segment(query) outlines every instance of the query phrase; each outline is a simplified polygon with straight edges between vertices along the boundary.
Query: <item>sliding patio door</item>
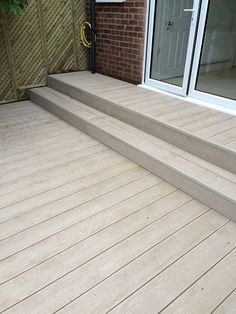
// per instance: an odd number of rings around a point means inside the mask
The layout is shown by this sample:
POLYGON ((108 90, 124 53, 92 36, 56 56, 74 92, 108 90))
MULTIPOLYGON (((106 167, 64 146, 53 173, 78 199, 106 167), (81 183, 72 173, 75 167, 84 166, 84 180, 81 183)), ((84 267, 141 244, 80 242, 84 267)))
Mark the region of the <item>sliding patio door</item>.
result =
POLYGON ((236 0, 150 0, 150 9, 147 44, 147 52, 145 76, 145 84, 153 87, 184 96, 188 96, 230 108, 231 109, 236 109, 236 11, 236 0))
POLYGON ((187 91, 189 74, 191 65, 195 31, 198 14, 199 0, 151 0, 150 7, 149 30, 148 46, 147 51, 146 82, 149 85, 182 95, 185 95, 187 91))
POLYGON ((192 72, 190 75, 190 80, 189 95, 193 97, 220 105, 232 109, 236 109, 236 22, 236 0, 209 0, 202 2, 199 24, 196 40, 196 46, 193 63, 192 72))

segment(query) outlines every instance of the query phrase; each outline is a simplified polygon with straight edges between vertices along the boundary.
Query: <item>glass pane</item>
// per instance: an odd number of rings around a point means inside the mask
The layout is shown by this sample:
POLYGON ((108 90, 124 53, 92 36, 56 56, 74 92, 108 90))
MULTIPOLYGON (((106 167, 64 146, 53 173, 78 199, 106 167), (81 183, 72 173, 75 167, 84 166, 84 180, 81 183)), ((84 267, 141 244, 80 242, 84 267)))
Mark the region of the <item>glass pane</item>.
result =
POLYGON ((189 37, 191 23, 192 13, 191 11, 185 11, 185 9, 193 9, 193 0, 156 0, 154 33, 152 53, 151 78, 179 86, 182 86, 189 37))
POLYGON ((196 89, 211 94, 233 99, 236 99, 236 0, 210 0, 204 36, 200 65, 198 71, 196 89))

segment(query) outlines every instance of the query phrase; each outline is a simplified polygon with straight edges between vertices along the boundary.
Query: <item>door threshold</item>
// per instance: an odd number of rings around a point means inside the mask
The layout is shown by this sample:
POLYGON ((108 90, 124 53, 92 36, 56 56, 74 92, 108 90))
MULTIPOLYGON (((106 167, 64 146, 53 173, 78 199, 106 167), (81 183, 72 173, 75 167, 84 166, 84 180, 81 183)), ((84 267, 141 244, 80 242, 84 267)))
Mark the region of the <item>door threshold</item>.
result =
POLYGON ((155 88, 144 83, 142 84, 140 84, 137 86, 143 88, 156 92, 172 97, 194 104, 205 107, 222 112, 232 115, 236 116, 236 110, 232 109, 222 106, 208 102, 189 96, 182 96, 169 92, 156 88, 155 88))

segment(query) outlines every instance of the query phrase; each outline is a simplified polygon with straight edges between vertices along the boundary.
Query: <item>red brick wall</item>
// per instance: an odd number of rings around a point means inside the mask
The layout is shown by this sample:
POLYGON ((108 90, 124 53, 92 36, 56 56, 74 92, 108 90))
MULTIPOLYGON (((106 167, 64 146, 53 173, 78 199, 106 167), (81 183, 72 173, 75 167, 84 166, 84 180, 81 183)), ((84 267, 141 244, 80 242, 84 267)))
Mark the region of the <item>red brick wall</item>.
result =
POLYGON ((142 71, 143 61, 145 28, 146 10, 146 0, 126 0, 126 2, 119 4, 106 4, 99 3, 96 5, 97 41, 97 72, 113 77, 137 84, 141 82, 142 78, 142 71))

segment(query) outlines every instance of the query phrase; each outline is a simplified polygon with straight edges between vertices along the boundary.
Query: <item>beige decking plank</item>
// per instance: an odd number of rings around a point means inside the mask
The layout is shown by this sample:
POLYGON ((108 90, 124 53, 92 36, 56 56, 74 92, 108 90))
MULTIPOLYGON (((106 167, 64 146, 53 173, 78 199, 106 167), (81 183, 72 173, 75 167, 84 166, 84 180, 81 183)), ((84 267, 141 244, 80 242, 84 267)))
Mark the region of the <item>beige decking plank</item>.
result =
POLYGON ((0 152, 2 162, 8 161, 8 158, 13 159, 13 156, 19 157, 18 155, 22 156, 22 153, 27 154, 28 152, 29 156, 33 152, 37 152, 41 149, 49 149, 50 145, 52 145, 52 147, 56 146, 60 146, 64 145, 64 143, 71 139, 75 138, 79 138, 80 134, 81 135, 80 131, 77 135, 69 129, 64 132, 65 133, 59 132, 60 133, 53 135, 55 136, 44 137, 40 140, 38 142, 36 141, 29 143, 26 140, 22 143, 19 142, 18 145, 12 144, 14 145, 7 145, 7 142, 0 152))
MULTIPOLYGON (((150 110, 147 105, 147 108, 142 107, 140 110, 140 112, 142 112, 151 117, 158 120, 159 116, 171 113, 175 113, 186 109, 190 106, 186 103, 178 99, 174 99, 174 101, 167 99, 168 100, 163 100, 163 102, 159 105, 155 107, 151 108, 151 110, 150 110)), ((139 109, 138 107, 137 112, 139 109)))
POLYGON ((105 206, 103 201, 99 202, 91 202, 82 206, 81 211, 81 215, 88 216, 88 211, 91 211, 91 204, 95 204, 103 209, 95 218, 91 218, 91 224, 85 221, 74 225, 42 241, 36 245, 28 248, 11 257, 0 262, 2 271, 0 281, 2 283, 30 269, 55 256, 59 253, 65 251, 70 248, 78 252, 82 252, 85 260, 94 257, 93 253, 96 248, 101 249, 104 245, 109 247, 110 243, 116 243, 132 234, 138 225, 140 230, 158 219, 190 201, 190 197, 182 192, 176 191, 168 195, 169 188, 163 183, 129 199, 110 207, 105 206), (116 218, 124 218, 127 210, 133 213, 146 206, 143 213, 137 214, 139 218, 147 217, 144 219, 138 219, 137 224, 132 216, 123 222, 119 223, 114 229, 112 223, 116 222, 116 218), (106 226, 107 228, 111 222, 111 228, 112 236, 107 237, 106 226), (167 193, 167 196, 162 197, 160 196, 167 193), (125 228, 120 229, 120 225, 124 226, 125 228), (150 198, 146 196, 150 193, 150 198), (150 216, 150 220, 146 218, 150 216), (81 242, 84 238, 85 242, 81 242), (81 234, 80 230, 83 230, 81 234))
POLYGON ((230 120, 232 117, 231 115, 225 114, 221 112, 213 112, 215 113, 208 117, 203 118, 205 119, 204 120, 200 120, 186 124, 182 125, 182 128, 185 130, 193 133, 203 129, 203 128, 208 127, 217 123, 219 123, 219 124, 226 121, 226 120, 230 120))
POLYGON ((193 123, 197 121, 203 121, 209 117, 210 117, 215 114, 214 111, 210 110, 209 110, 205 108, 205 109, 194 114, 187 115, 187 116, 171 120, 171 121, 168 122, 172 124, 175 126, 182 127, 187 124, 188 125, 193 123))
MULTIPOLYGON (((33 212, 41 216, 42 221, 47 220, 52 217, 56 216, 56 220, 60 221, 60 217, 57 216, 63 213, 72 215, 72 212, 77 212, 79 206, 84 204, 103 195, 105 195, 108 200, 114 201, 115 197, 125 197, 131 193, 128 184, 138 180, 138 184, 136 181, 133 185, 140 184, 149 180, 149 184, 153 185, 161 181, 151 174, 147 174, 147 171, 141 168, 136 168, 123 173, 119 174, 105 181, 77 192, 46 205, 39 209, 34 209, 33 212), (120 188, 120 190, 116 189, 120 188)), ((18 252, 49 236, 47 232, 51 234, 58 232, 53 229, 60 228, 60 225, 55 224, 49 228, 41 228, 41 225, 33 227, 1 241, 0 246, 0 260, 5 258, 18 252), (34 229, 41 229, 41 231, 37 233, 34 232, 34 229)), ((16 207, 10 212, 3 209, 1 211, 1 221, 13 218, 32 211, 27 208, 16 207)), ((132 189, 132 184, 130 184, 130 188, 132 189)), ((51 225, 51 221, 49 221, 49 225, 51 225)))
MULTIPOLYGON (((3 164, 0 172, 1 180, 4 180, 4 176, 8 173, 8 182, 11 178, 12 175, 15 179, 18 175, 20 176, 23 166, 26 170, 24 175, 28 175, 31 171, 33 172, 43 170, 45 167, 50 168, 54 163, 55 167, 57 164, 64 163, 77 159, 86 154, 86 150, 99 145, 97 141, 88 139, 86 136, 81 135, 74 139, 69 140, 65 141, 59 145, 52 145, 53 149, 49 148, 39 152, 28 158, 21 158, 14 162, 13 161, 3 164), (82 151, 85 150, 85 152, 82 151)), ((107 149, 103 146, 100 146, 101 149, 107 149)))
MULTIPOLYGON (((77 241, 84 238, 85 240, 72 246, 28 271, 23 273, 19 276, 14 278, 2 286, 0 290, 10 291, 13 286, 18 288, 14 289, 11 298, 15 302, 21 300, 25 297, 32 294, 84 264, 88 261, 104 252, 111 247, 124 240, 129 236, 150 225, 154 220, 158 219, 170 210, 170 206, 163 211, 160 207, 161 202, 163 205, 163 198, 173 200, 172 194, 178 195, 173 187, 165 183, 163 183, 138 193, 126 200, 120 202, 102 211, 80 223, 80 228, 77 234, 77 241), (159 212, 156 208, 160 208, 159 212), (84 254, 80 253, 83 250, 84 254), (148 214, 149 219, 146 218, 148 214)), ((179 198, 179 205, 181 203, 179 198)))
POLYGON ((235 127, 228 130, 214 136, 209 137, 207 138, 214 142, 218 144, 225 145, 236 140, 236 127, 235 127))
MULTIPOLYGON (((48 145, 40 147, 36 147, 30 151, 26 151, 26 150, 19 153, 13 154, 11 154, 0 159, 0 166, 5 168, 11 164, 13 165, 15 164, 19 165, 19 163, 24 162, 30 162, 30 160, 33 160, 41 157, 45 155, 46 156, 52 155, 54 151, 60 150, 59 151, 59 152, 63 151, 63 148, 67 148, 68 151, 69 147, 72 151, 73 147, 74 146, 68 144, 74 139, 71 140, 69 136, 68 139, 61 139, 61 134, 63 137, 64 133, 58 134, 60 133, 55 132, 58 136, 55 141, 48 145)), ((81 134, 77 134, 77 136, 75 139, 79 140, 80 138, 82 141, 87 137, 85 137, 81 134)), ((79 150, 79 143, 77 140, 77 146, 73 148, 75 149, 79 150)), ((31 146, 31 141, 27 143, 25 143, 25 146, 31 146)), ((87 140, 88 144, 93 143, 88 137, 87 140)), ((99 145, 99 144, 95 142, 94 141, 95 145, 99 145)), ((34 137, 32 140, 34 143, 34 137)), ((36 137, 35 141, 37 141, 36 137)))
POLYGON ((172 123, 172 121, 177 121, 183 118, 189 117, 193 117, 191 116, 200 113, 198 112, 203 112, 207 110, 206 108, 198 106, 190 106, 189 108, 185 108, 177 111, 175 112, 171 112, 166 114, 162 114, 158 116, 158 119, 165 122, 172 123))
POLYGON ((45 170, 33 175, 26 176, 17 180, 11 182, 0 185, 0 195, 4 195, 22 189, 27 189, 30 185, 30 195, 38 194, 52 188, 69 182, 92 173, 101 169, 108 167, 109 165, 112 166, 113 161, 124 161, 125 158, 112 151, 108 149, 104 151, 91 156, 82 158, 68 163, 45 170))
MULTIPOLYGON (((150 142, 144 140, 139 136, 132 133, 125 128, 121 128, 118 124, 114 124, 114 119, 107 119, 106 121, 97 119, 95 124, 100 127, 104 130, 108 130, 111 134, 115 134, 120 138, 122 138, 126 141, 128 137, 130 143, 131 143, 141 150, 144 150, 154 156, 156 155, 166 161, 168 157, 168 161, 177 169, 182 169, 184 173, 198 177, 203 180, 205 184, 212 186, 214 185, 218 191, 224 191, 225 194, 228 193, 234 197, 235 193, 235 183, 208 170, 188 159, 184 159, 181 155, 177 155, 176 151, 174 152, 169 149, 170 154, 167 156, 166 151, 159 145, 150 145, 150 142)), ((187 153, 186 156, 190 156, 187 153)), ((137 131, 138 135, 140 133, 137 131)))
POLYGON ((27 198, 19 192, 17 197, 15 197, 15 201, 10 204, 7 197, 3 200, 10 205, 6 206, 9 210, 13 210, 15 208, 20 206, 26 210, 30 210, 30 212, 1 224, 0 233, 0 239, 7 237, 13 234, 23 230, 42 221, 42 217, 32 210, 40 208, 69 195, 95 185, 108 179, 118 174, 123 173, 127 171, 135 168, 135 166, 124 161, 112 164, 112 170, 110 165, 105 167, 101 170, 90 174, 70 182, 45 191, 45 192, 37 194, 27 198))
POLYGON ((236 151, 236 141, 235 141, 228 143, 226 146, 226 147, 235 151, 236 151))
POLYGON ((168 307, 162 312, 166 314, 177 313, 187 313, 196 314, 200 313, 204 314, 211 313, 236 287, 236 249, 230 253, 224 258, 215 266, 211 269, 168 307))
POLYGON ((218 314, 235 314, 236 310, 236 288, 219 306, 211 313, 218 314))
POLYGON ((151 314, 160 312, 188 288, 203 275, 218 263, 235 248, 236 242, 236 227, 235 223, 230 222, 221 229, 185 255, 159 274, 157 271, 155 276, 126 299, 110 313, 147 313, 151 314))
POLYGON ((54 116, 45 114, 45 112, 38 111, 40 112, 36 112, 33 114, 26 114, 21 117, 18 117, 17 115, 14 117, 10 117, 7 121, 5 118, 4 122, 0 122, 0 127, 1 131, 6 127, 11 128, 9 127, 17 128, 25 125, 25 123, 30 121, 30 124, 35 125, 33 124, 37 124, 39 119, 41 120, 39 121, 54 121, 57 119, 54 116))
POLYGON ((87 263, 35 294, 10 309, 10 311, 17 313, 23 309, 27 312, 33 312, 37 313, 48 312, 53 312, 63 306, 74 298, 85 292, 94 285, 122 267, 138 256, 178 230, 207 211, 207 207, 197 204, 190 211, 188 206, 182 207, 166 216, 120 243, 96 258, 87 263), (46 295, 48 302, 43 304, 41 300, 45 299, 46 295))
POLYGON ((16 167, 16 172, 15 169, 11 169, 7 172, 1 175, 0 184, 1 185, 7 184, 14 181, 24 177, 29 176, 36 175, 37 173, 45 171, 58 166, 62 166, 66 164, 83 158, 88 157, 95 155, 97 149, 97 153, 101 152, 106 151, 106 148, 98 146, 98 148, 96 144, 85 143, 87 142, 85 140, 84 149, 81 144, 81 149, 76 150, 71 152, 66 152, 60 155, 59 150, 57 154, 50 158, 47 163, 44 159, 33 160, 29 166, 25 168, 16 167), (95 147, 95 152, 93 151, 95 147))
POLYGON ((195 135, 206 139, 210 137, 218 134, 228 130, 232 128, 236 127, 236 118, 234 117, 232 117, 228 119, 223 121, 222 123, 216 123, 210 126, 207 126, 198 131, 194 132, 195 135))
MULTIPOLYGON (((89 314, 90 313, 106 313, 128 296, 131 294, 156 275, 161 272, 196 246, 225 224, 225 220, 222 221, 216 214, 210 211, 179 230, 163 241, 154 246, 143 254, 134 259, 107 279, 96 286, 67 306, 60 312, 65 313, 73 313, 76 307, 80 313, 86 313, 86 307, 89 314), (93 302, 90 308, 86 305, 88 301, 93 295, 93 302), (103 293, 106 291, 113 291, 110 295, 103 293), (125 285, 120 284, 125 281, 125 285)), ((125 311, 121 311, 121 313, 128 313, 125 311)), ((145 311, 142 313, 149 313, 145 311)))
POLYGON ((39 111, 44 112, 46 112, 39 109, 41 108, 34 103, 30 101, 20 101, 22 102, 8 104, 0 105, 0 121, 2 117, 3 118, 14 117, 17 115, 24 115, 25 113, 29 113, 39 111))
MULTIPOLYGON (((24 237, 24 235, 18 233, 36 226, 34 229, 40 228, 40 230, 46 225, 41 223, 48 221, 47 225, 59 223, 51 228, 58 228, 59 225, 65 223, 64 221, 60 222, 63 217, 70 216, 73 220, 73 216, 80 215, 79 207, 86 203, 92 201, 90 193, 94 190, 92 187, 98 188, 100 184, 123 173, 124 177, 132 168, 120 163, 119 167, 114 167, 114 171, 107 172, 103 177, 100 172, 98 174, 94 174, 94 179, 87 182, 88 178, 86 177, 87 180, 81 180, 80 184, 69 184, 69 191, 67 186, 63 186, 58 193, 60 196, 55 197, 55 195, 51 193, 45 193, 48 198, 44 196, 45 200, 38 197, 32 198, 33 205, 30 206, 30 211, 25 214, 4 223, 2 223, 0 232, 1 238, 6 238, 16 234, 24 237), (78 205, 71 207, 69 202, 67 207, 61 205, 61 210, 55 210, 54 201, 58 207, 63 203, 63 198, 71 195, 75 193, 79 193, 81 191, 85 191, 88 195, 88 200, 83 201, 81 204, 78 199, 78 205), (54 218, 52 222, 47 220, 54 218), (48 202, 49 196, 52 201, 48 202), (35 206, 36 200, 38 204, 35 206), (43 202, 45 206, 41 206, 43 202)), ((103 193, 96 195, 95 199, 101 200, 103 199, 108 199, 113 196, 115 202, 117 193, 124 193, 119 195, 120 199, 125 198, 127 194, 129 195, 140 189, 146 189, 152 186, 151 184, 157 184, 161 182, 156 179, 156 180, 149 176, 147 177, 143 177, 142 180, 137 180, 123 187, 123 185, 106 193, 106 188, 103 193), (123 191, 127 188, 131 188, 131 191, 123 191)), ((45 234, 49 232, 50 228, 45 227, 45 234)), ((27 208, 27 203, 25 207, 27 208)))
MULTIPOLYGON (((208 170, 218 175, 219 176, 221 176, 234 183, 236 183, 236 176, 232 173, 221 168, 202 159, 187 152, 185 152, 184 157, 188 160, 195 163, 203 168, 208 170)), ((126 125, 124 129, 128 130, 135 135, 137 135, 144 139, 145 139, 157 145, 176 153, 177 155, 182 153, 183 152, 180 153, 180 149, 173 145, 163 141, 157 138, 139 130, 129 125, 126 125)), ((114 121, 114 125, 120 126, 123 130, 124 126, 123 122, 109 118, 109 120, 114 121)))
POLYGON ((1 179, 8 175, 10 180, 12 174, 15 178, 21 172, 23 167, 27 169, 25 174, 31 171, 42 169, 42 170, 46 167, 51 167, 54 163, 54 165, 67 162, 76 159, 80 158, 80 153, 83 154, 83 150, 89 149, 90 147, 99 145, 97 141, 88 139, 88 137, 81 135, 74 139, 65 141, 63 145, 56 146, 52 150, 51 148, 46 151, 42 154, 41 152, 37 154, 30 158, 19 159, 15 162, 6 163, 1 167, 0 172, 1 179))
MULTIPOLYGON (((117 186, 122 185, 122 182, 128 182, 134 180, 140 176, 148 175, 148 171, 141 168, 140 169, 136 167, 131 166, 129 171, 127 175, 122 179, 123 174, 119 174, 113 177, 87 189, 73 193, 57 201, 48 204, 48 207, 51 207, 51 214, 54 207, 54 212, 59 212, 63 210, 62 208, 57 208, 58 205, 62 205, 64 202, 63 208, 67 206, 71 205, 72 207, 82 203, 84 198, 92 198, 98 196, 99 194, 103 194, 113 189, 117 186), (88 190, 91 193, 87 195, 88 190)), ((30 212, 35 209, 37 209, 37 206, 32 208, 32 203, 31 206, 27 206, 27 202, 25 202, 24 206, 20 207, 17 203, 1 209, 0 214, 1 212, 0 223, 17 217, 23 214, 30 212), (11 210, 8 209, 11 208, 11 210)))
POLYGON ((40 124, 33 128, 29 127, 16 130, 18 131, 11 132, 11 130, 8 132, 2 132, 0 135, 0 140, 2 141, 15 142, 21 141, 24 139, 28 142, 30 143, 35 141, 39 141, 45 138, 49 138, 54 136, 58 134, 62 134, 68 130, 72 131, 73 134, 73 130, 70 126, 65 123, 61 123, 57 121, 57 123, 50 123, 40 124))
POLYGON ((24 100, 26 101, 15 102, 3 104, 0 105, 0 113, 3 112, 9 112, 16 110, 18 110, 22 105, 22 108, 27 108, 32 106, 36 106, 35 104, 28 100, 24 100))

